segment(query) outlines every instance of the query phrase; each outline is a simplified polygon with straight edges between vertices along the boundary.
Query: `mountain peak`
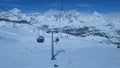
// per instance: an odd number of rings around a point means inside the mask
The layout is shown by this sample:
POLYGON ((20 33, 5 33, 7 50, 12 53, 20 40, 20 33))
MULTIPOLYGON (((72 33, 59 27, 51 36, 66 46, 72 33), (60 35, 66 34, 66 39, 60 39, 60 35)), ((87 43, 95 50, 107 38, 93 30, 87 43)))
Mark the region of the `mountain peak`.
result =
POLYGON ((104 16, 102 14, 96 11, 94 11, 92 15, 95 17, 99 17, 104 16))
POLYGON ((100 13, 96 11, 95 12, 94 10, 93 15, 100 15, 100 13))
POLYGON ((9 11, 9 12, 17 15, 21 13, 21 10, 17 9, 19 8, 15 8, 9 11))

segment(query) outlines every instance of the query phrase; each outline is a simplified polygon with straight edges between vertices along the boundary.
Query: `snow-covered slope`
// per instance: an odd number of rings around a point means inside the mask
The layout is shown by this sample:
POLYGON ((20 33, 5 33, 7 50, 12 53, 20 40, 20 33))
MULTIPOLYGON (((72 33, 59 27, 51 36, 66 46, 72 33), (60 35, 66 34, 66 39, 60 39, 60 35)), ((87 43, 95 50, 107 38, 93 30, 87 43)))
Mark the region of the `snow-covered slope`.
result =
MULTIPOLYGON (((60 43, 59 41, 56 45, 55 43, 55 52, 60 51, 58 50, 63 50, 65 51, 56 56, 56 59, 58 60, 51 60, 51 52, 50 54, 51 48, 51 34, 43 34, 43 35, 45 38, 45 42, 43 43, 37 43, 36 40, 36 34, 16 28, 8 26, 6 27, 0 27, 0 68, 54 68, 54 64, 56 64, 60 66, 57 68, 120 68, 120 50, 116 48, 113 44, 106 43, 102 43, 95 40, 91 40, 90 38, 92 37, 88 37, 88 39, 84 38, 77 37, 69 35, 63 34, 61 32, 60 43), (61 37, 63 36, 67 35, 66 36, 68 37, 61 37)), ((103 38, 97 38, 96 36, 96 39, 102 40, 106 40, 103 38)), ((60 35, 56 35, 54 36, 58 36, 60 35)))
POLYGON ((16 8, 7 12, 1 12, 0 15, 0 64, 0 68, 53 68, 54 64, 56 64, 60 66, 57 68, 120 68, 120 54, 119 49, 116 48, 116 45, 112 44, 107 40, 112 40, 112 42, 115 41, 119 42, 120 31, 119 27, 120 23, 119 17, 120 18, 119 14, 103 14, 96 12, 96 11, 91 14, 86 13, 82 13, 75 10, 65 12, 61 12, 63 13, 61 20, 61 23, 59 23, 60 15, 60 11, 54 10, 50 10, 44 13, 45 14, 37 13, 29 13, 31 14, 21 13, 23 12, 16 8), (61 33, 53 35, 56 37, 60 37, 60 41, 56 44, 55 45, 55 52, 56 52, 60 50, 64 51, 62 52, 56 56, 57 60, 52 61, 51 58, 51 52, 50 54, 51 48, 51 34, 45 32, 44 30, 48 28, 53 28, 58 27, 64 31, 60 31, 61 33), (43 43, 37 43, 36 40, 38 33, 37 32, 39 26, 43 30, 40 30, 40 35, 44 36, 45 38, 45 42, 43 43), (23 23, 17 23, 13 22, 14 20, 21 21, 21 20, 25 20, 31 24, 23 23))

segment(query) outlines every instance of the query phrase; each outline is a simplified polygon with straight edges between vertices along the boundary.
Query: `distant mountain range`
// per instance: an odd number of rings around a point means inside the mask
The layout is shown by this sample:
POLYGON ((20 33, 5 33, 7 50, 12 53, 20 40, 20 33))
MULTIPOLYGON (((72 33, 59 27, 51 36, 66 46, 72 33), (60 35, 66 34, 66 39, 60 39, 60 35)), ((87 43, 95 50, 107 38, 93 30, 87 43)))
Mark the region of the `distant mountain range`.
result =
POLYGON ((55 10, 50 10, 42 14, 43 13, 22 13, 22 11, 16 8, 15 8, 7 12, 0 12, 0 25, 3 26, 13 26, 17 28, 21 28, 20 27, 23 29, 30 30, 34 32, 36 31, 36 26, 37 28, 40 27, 42 29, 47 31, 47 30, 51 28, 55 28, 60 30, 60 32, 62 32, 76 36, 84 37, 92 35, 93 36, 98 36, 107 38, 110 42, 114 43, 119 42, 120 32, 119 33, 120 29, 119 27, 120 25, 120 13, 103 14, 100 13, 95 11, 96 12, 90 13, 85 13, 79 12, 75 10, 68 11, 64 12, 62 10, 62 12, 55 10), (117 41, 113 40, 116 39, 117 39, 117 41))

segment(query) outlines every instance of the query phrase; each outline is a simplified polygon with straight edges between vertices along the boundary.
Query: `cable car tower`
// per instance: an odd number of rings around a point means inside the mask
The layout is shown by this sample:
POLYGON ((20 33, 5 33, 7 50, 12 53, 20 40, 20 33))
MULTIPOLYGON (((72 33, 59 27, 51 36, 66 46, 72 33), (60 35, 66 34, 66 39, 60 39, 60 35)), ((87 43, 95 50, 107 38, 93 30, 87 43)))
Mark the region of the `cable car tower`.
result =
POLYGON ((52 29, 50 32, 51 32, 51 60, 56 60, 55 56, 56 56, 54 53, 54 42, 58 42, 59 40, 59 38, 56 38, 54 41, 54 33, 56 33, 60 32, 52 29))
MULTIPOLYGON (((46 30, 47 33, 51 33, 51 60, 56 60, 56 58, 55 57, 60 53, 65 51, 59 51, 59 52, 55 54, 54 49, 54 43, 55 43, 59 42, 59 38, 58 37, 54 39, 54 35, 55 33, 59 33, 61 31, 59 29, 61 21, 62 16, 63 4, 63 0, 61 0, 61 4, 60 13, 60 17, 58 25, 58 29, 52 28, 50 28, 47 32, 46 30)), ((39 35, 39 32, 40 28, 38 28, 38 38, 36 39, 38 43, 43 43, 45 39, 44 40, 44 36, 39 35)))
POLYGON ((55 54, 54 51, 54 42, 58 42, 59 40, 59 38, 54 39, 56 40, 52 39, 54 38, 54 33, 59 33, 61 31, 59 29, 62 17, 63 5, 63 0, 61 0, 61 4, 60 13, 60 17, 58 25, 58 29, 57 30, 53 29, 50 30, 51 34, 51 60, 56 60, 56 58, 55 57, 61 52, 64 52, 62 51, 60 51, 60 52, 55 54))

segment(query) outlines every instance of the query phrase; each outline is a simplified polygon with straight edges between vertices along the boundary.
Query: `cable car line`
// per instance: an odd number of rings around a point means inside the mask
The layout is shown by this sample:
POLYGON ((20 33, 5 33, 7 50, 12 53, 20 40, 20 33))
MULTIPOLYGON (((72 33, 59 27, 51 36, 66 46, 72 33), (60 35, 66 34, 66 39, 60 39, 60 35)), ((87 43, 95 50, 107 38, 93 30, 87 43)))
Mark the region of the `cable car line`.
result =
MULTIPOLYGON (((55 60, 55 56, 56 56, 60 53, 54 54, 54 43, 57 42, 55 43, 59 42, 59 38, 57 37, 54 41, 54 37, 53 39, 54 35, 52 34, 60 32, 59 31, 59 30, 55 30, 53 27, 50 31, 52 35, 51 38, 52 36, 51 43, 51 60, 55 60)), ((38 38, 37 36, 36 41, 39 43, 43 43, 45 39, 44 36, 41 36, 39 30, 40 32, 41 27, 35 26, 31 24, 28 24, 38 29, 38 38)), ((61 0, 60 14, 60 16, 58 24, 58 29, 60 28, 60 24, 63 16, 63 12, 62 14, 63 10, 63 6, 64 8, 63 4, 64 0, 61 0)), ((12 13, 5 9, 6 8, 0 7, 0 9, 1 9, 9 13, 10 14, 11 14, 20 18, 19 16, 12 13)))
MULTIPOLYGON (((53 38, 54 37, 54 33, 59 32, 59 30, 57 30, 57 31, 52 29, 51 32, 52 36, 50 37, 52 37, 51 41, 52 39, 51 44, 51 60, 56 60, 56 58, 55 58, 59 53, 54 54, 54 42, 58 43, 57 42, 59 41, 59 38, 57 38, 56 37, 55 42, 53 38)), ((60 29, 60 25, 62 18, 63 5, 63 0, 61 0, 61 6, 60 13, 60 17, 58 25, 58 29, 60 29)))
POLYGON ((62 19, 63 13, 62 14, 63 10, 63 6, 64 0, 61 0, 61 4, 60 11, 60 17, 58 25, 58 29, 60 26, 60 24, 62 19))

